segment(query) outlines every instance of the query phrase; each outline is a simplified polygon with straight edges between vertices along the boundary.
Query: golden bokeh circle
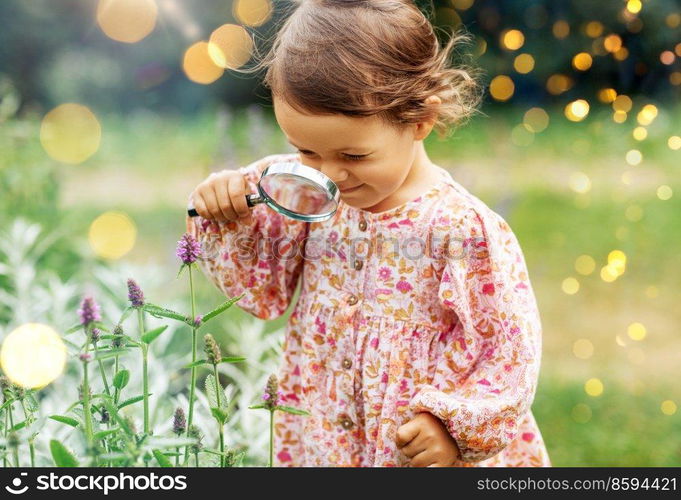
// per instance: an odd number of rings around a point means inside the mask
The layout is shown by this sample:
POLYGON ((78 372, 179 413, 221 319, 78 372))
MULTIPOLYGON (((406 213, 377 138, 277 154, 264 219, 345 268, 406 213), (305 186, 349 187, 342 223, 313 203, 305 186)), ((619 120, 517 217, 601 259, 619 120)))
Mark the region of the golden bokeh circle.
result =
POLYGON ((215 65, 227 69, 237 69, 246 64, 251 57, 254 48, 252 39, 250 35, 244 27, 234 24, 225 24, 213 31, 210 37, 208 45, 208 52, 215 65))
POLYGON ((154 0, 100 0, 97 7, 96 17, 98 25, 107 36, 114 40, 126 43, 135 43, 141 40, 151 33, 155 27, 158 14, 158 8, 154 0))
POLYGON ((135 224, 129 216, 122 212, 110 211, 104 213, 96 218, 90 225, 88 236, 89 243, 95 254, 100 257, 111 260, 119 259, 125 255, 134 247, 137 234, 137 229, 135 224))
POLYGON ((216 81, 223 75, 224 69, 215 64, 209 53, 209 42, 201 41, 193 44, 186 50, 183 59, 183 70, 186 76, 192 81, 196 83, 207 85, 216 81))
POLYGON ((28 323, 18 327, 7 335, 3 342, 0 354, 0 364, 5 375, 14 383, 26 388, 36 389, 44 387, 57 378, 63 371, 66 362, 67 350, 61 338, 54 329, 47 325, 39 323, 28 323))
POLYGON ((47 154, 55 160, 69 164, 80 164, 96 153, 100 145, 101 137, 101 125, 90 109, 85 106, 74 103, 66 103, 56 107, 46 114, 42 120, 40 132, 40 141, 47 154))

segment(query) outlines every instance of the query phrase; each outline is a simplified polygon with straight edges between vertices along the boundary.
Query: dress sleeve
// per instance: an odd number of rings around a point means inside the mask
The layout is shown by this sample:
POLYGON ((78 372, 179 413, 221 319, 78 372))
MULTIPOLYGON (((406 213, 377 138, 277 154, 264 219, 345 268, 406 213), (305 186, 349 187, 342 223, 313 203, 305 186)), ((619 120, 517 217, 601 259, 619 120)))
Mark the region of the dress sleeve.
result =
POLYGON ((443 421, 459 448, 461 462, 477 462, 490 458, 504 449, 516 436, 520 425, 534 398, 539 372, 541 352, 541 324, 538 309, 522 252, 514 234, 502 217, 492 211, 482 216, 472 207, 461 223, 461 252, 448 251, 438 291, 438 299, 444 307, 452 309, 459 319, 454 334, 435 363, 435 376, 431 384, 418 387, 410 403, 412 410, 429 412, 443 421), (461 370, 462 359, 469 359, 468 369, 461 370))
MULTIPOLYGON (((202 258, 196 261, 202 271, 228 298, 245 294, 236 304, 244 310, 261 319, 274 319, 282 315, 290 304, 302 271, 305 241, 309 228, 309 223, 292 219, 276 212, 261 202, 251 208, 252 222, 234 221, 224 222, 205 219, 200 216, 186 218, 187 231, 196 238, 202 248, 202 258)), ((244 173, 251 193, 257 193, 257 183, 264 168, 273 162, 289 159, 290 155, 270 155, 237 170, 244 173)))

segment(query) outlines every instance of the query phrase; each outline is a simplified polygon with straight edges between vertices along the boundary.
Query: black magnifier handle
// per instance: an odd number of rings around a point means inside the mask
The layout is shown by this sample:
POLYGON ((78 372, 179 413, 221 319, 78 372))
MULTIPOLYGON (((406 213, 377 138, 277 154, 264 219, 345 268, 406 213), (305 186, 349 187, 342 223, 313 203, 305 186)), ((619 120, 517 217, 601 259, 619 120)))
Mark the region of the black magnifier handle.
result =
MULTIPOLYGON (((251 207, 259 203, 261 203, 265 200, 257 194, 250 194, 246 196, 246 201, 248 206, 251 207)), ((199 216, 198 212, 193 207, 187 209, 187 216, 194 217, 199 216)))

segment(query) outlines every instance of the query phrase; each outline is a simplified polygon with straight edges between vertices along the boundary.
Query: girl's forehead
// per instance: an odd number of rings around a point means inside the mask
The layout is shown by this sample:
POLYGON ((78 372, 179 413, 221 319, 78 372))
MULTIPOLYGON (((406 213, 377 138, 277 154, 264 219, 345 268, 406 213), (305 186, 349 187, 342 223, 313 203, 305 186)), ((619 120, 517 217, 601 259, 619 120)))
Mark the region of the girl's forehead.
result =
POLYGON ((373 146, 378 141, 385 140, 396 132, 389 128, 377 116, 361 117, 353 117, 340 114, 325 114, 303 113, 282 100, 275 98, 274 103, 275 116, 280 127, 291 143, 297 147, 311 149, 314 144, 322 144, 330 151, 373 146))

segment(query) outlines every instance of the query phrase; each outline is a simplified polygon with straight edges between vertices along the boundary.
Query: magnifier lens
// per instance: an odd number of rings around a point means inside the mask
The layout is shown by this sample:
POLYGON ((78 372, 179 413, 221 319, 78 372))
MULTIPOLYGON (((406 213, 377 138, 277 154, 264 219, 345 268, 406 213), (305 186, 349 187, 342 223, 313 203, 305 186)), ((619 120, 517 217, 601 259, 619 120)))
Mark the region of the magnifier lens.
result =
POLYGON ((329 191, 315 182, 304 178, 300 176, 287 173, 277 173, 262 177, 260 184, 262 190, 277 204, 287 210, 302 215, 312 216, 330 212, 335 208, 336 203, 329 191))

